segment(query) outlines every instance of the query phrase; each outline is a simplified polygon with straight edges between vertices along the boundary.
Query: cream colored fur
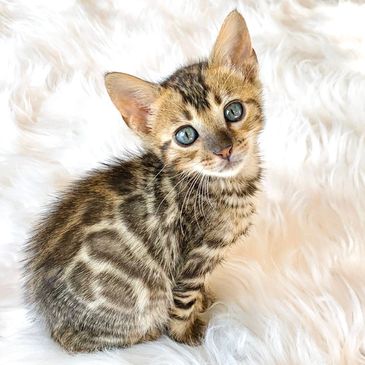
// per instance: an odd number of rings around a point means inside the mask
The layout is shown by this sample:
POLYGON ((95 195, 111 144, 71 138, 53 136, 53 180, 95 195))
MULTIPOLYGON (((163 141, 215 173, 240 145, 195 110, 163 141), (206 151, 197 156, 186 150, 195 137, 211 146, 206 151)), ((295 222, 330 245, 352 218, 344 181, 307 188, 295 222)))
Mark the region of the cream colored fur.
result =
POLYGON ((365 4, 361 1, 282 0, 159 1, 12 1, 0 0, 0 305, 0 363, 8 365, 76 364, 175 364, 281 364, 365 364, 365 33, 365 4), (260 64, 265 91, 266 126, 260 143, 266 166, 263 192, 256 227, 245 246, 235 248, 226 264, 212 277, 211 284, 219 300, 211 312, 212 317, 204 345, 198 349, 182 346, 165 337, 158 341, 108 353, 74 356, 67 355, 51 340, 39 324, 32 324, 21 300, 20 267, 21 251, 30 229, 52 196, 70 181, 114 155, 124 156, 126 151, 136 150, 137 141, 121 120, 104 89, 103 73, 118 69, 156 82, 182 64, 208 55, 223 19, 235 6, 245 17, 260 64))

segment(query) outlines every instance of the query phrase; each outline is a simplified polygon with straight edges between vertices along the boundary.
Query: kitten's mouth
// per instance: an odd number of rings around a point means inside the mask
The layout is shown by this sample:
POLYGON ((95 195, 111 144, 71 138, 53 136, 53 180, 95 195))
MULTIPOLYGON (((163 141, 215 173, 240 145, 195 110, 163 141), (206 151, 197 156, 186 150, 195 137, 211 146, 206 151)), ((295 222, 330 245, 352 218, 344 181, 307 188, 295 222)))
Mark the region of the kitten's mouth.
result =
POLYGON ((204 174, 209 176, 224 177, 233 177, 237 175, 241 170, 244 164, 244 158, 236 158, 234 157, 229 160, 224 160, 216 161, 216 163, 214 167, 213 166, 209 168, 206 166, 201 169, 202 168, 195 170, 197 171, 204 174))
POLYGON ((222 161, 217 167, 213 173, 214 175, 222 177, 233 177, 238 174, 242 167, 243 163, 243 159, 232 159, 228 161, 222 161))
POLYGON ((218 168, 218 172, 223 172, 230 171, 235 170, 233 171, 239 170, 240 166, 241 168, 244 160, 244 156, 240 155, 232 155, 230 159, 226 160, 221 160, 218 168))
POLYGON ((220 168, 219 172, 221 172, 229 170, 233 170, 237 168, 242 162, 242 160, 229 160, 224 162, 222 167, 220 168))

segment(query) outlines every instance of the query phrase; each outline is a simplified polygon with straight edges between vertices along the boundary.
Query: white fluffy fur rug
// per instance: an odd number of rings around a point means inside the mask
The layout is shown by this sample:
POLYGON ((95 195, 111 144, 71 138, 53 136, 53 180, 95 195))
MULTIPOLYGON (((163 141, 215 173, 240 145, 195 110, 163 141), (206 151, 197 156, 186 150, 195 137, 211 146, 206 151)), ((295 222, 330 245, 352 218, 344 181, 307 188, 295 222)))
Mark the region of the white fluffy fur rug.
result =
POLYGON ((0 364, 24 364, 31 365, 160 364, 281 364, 365 364, 365 20, 365 5, 363 1, 267 0, 104 1, 82 0, 42 1, 0 0, 0 298, 0 364), (256 228, 244 247, 236 247, 228 261, 212 276, 211 285, 221 301, 214 307, 204 346, 193 348, 177 344, 165 337, 156 342, 139 345, 129 349, 89 355, 69 356, 53 343, 43 329, 30 321, 21 299, 19 258, 28 233, 45 204, 71 180, 110 157, 135 148, 136 140, 126 128, 104 90, 103 72, 115 70, 128 72, 157 81, 185 62, 207 56, 223 19, 232 8, 238 8, 246 18, 260 62, 265 91, 267 123, 261 142, 266 165, 264 187, 256 228))

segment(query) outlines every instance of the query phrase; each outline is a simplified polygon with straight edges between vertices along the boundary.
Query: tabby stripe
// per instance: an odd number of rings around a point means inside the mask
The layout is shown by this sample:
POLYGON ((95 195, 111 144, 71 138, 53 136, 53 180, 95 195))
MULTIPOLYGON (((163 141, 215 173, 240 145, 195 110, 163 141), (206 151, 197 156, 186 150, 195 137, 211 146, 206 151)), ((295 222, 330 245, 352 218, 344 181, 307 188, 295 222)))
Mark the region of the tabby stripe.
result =
POLYGON ((182 309, 189 309, 195 304, 196 300, 196 298, 193 299, 186 303, 183 302, 176 298, 174 298, 174 303, 177 308, 182 309))
POLYGON ((185 321, 189 320, 190 316, 188 315, 179 315, 174 313, 170 313, 170 318, 181 321, 185 321))
POLYGON ((171 143, 171 140, 164 142, 160 148, 161 154, 164 158, 165 156, 167 151, 171 143))
POLYGON ((197 291, 201 290, 199 289, 197 290, 191 290, 179 293, 177 293, 174 289, 174 297, 177 297, 179 299, 183 299, 183 300, 187 298, 189 298, 195 295, 197 291))
POLYGON ((138 258, 131 248, 126 245, 121 246, 120 255, 113 254, 106 250, 98 240, 109 236, 111 240, 117 241, 120 240, 120 235, 116 232, 105 228, 104 230, 92 233, 87 236, 86 240, 88 243, 88 254, 91 259, 98 260, 105 262, 110 262, 115 265, 118 271, 120 271, 133 278, 139 279, 148 285, 163 290, 164 288, 161 282, 157 281, 146 272, 141 272, 140 268, 144 266, 144 263, 141 258, 138 258))
POLYGON ((244 101, 246 104, 253 104, 257 107, 260 107, 260 105, 258 101, 252 98, 250 98, 244 101))
POLYGON ((177 292, 180 296, 180 293, 184 293, 187 291, 199 291, 202 287, 204 282, 197 284, 186 282, 182 283, 182 282, 178 284, 177 285, 174 289, 173 292, 177 292))
POLYGON ((245 103, 250 104, 256 105, 255 106, 259 111, 261 115, 262 113, 262 108, 259 102, 256 100, 252 98, 250 98, 246 100, 245 103))

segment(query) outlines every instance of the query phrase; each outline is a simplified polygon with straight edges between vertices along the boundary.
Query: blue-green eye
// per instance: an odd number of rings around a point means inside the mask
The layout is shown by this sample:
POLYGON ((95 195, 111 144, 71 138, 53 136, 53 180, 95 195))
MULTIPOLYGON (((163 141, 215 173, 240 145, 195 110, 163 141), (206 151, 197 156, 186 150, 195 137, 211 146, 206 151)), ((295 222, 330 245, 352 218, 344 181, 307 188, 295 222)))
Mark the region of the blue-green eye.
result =
POLYGON ((191 126, 183 126, 176 131, 175 136, 176 141, 181 145, 186 146, 193 144, 198 137, 199 136, 197 131, 191 126))
POLYGON ((243 105, 238 101, 233 101, 226 105, 224 109, 224 116, 227 122, 236 122, 242 119, 245 113, 243 105))

